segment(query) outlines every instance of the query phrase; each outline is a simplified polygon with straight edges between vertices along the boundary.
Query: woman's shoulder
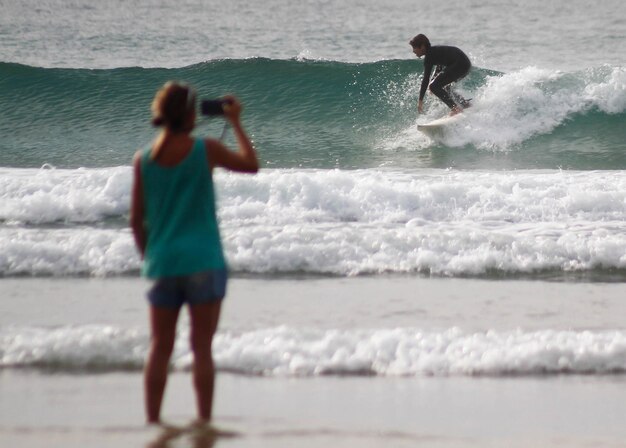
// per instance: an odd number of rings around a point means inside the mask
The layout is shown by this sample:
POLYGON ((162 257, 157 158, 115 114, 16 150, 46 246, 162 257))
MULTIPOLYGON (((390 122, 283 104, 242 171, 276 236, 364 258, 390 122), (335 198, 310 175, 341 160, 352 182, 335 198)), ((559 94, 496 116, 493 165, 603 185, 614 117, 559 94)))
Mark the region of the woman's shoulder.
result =
POLYGON ((149 155, 152 149, 149 145, 145 147, 141 148, 136 151, 133 157, 133 165, 137 166, 140 165, 143 159, 150 156, 149 155))
POLYGON ((220 145, 220 141, 214 138, 206 137, 201 139, 196 140, 196 145, 198 141, 198 140, 202 141, 203 145, 205 149, 210 149, 214 148, 219 145, 220 145))
POLYGON ((207 137, 202 139, 202 143, 203 143, 202 147, 205 152, 207 155, 207 157, 210 157, 212 153, 213 153, 220 150, 219 149, 223 147, 223 145, 220 140, 213 138, 207 137))

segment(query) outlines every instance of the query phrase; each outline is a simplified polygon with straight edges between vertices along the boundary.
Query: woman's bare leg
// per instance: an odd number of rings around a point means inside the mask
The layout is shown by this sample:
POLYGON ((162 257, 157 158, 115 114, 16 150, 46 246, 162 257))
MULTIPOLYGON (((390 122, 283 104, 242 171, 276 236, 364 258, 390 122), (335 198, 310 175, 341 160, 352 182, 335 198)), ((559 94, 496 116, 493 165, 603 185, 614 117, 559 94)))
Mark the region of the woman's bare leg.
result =
POLYGON ((199 420, 202 422, 207 422, 211 420, 215 374, 212 353, 212 340, 217 328, 221 305, 221 301, 208 303, 190 306, 191 333, 191 345, 194 356, 193 375, 193 379, 195 388, 199 420))
POLYGON ((161 407, 165 389, 170 358, 173 350, 175 339, 177 318, 178 320, 179 309, 166 308, 151 306, 150 311, 151 336, 150 349, 144 372, 145 405, 148 423, 159 423, 161 407))

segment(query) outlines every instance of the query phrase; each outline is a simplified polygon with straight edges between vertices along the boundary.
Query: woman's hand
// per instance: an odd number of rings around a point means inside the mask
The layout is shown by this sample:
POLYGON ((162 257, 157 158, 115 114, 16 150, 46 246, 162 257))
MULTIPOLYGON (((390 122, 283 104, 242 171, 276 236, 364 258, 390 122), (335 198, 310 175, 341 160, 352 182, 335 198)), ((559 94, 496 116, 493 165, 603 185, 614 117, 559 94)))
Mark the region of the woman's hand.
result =
POLYGON ((238 99, 235 96, 230 95, 223 97, 225 101, 223 105, 224 115, 227 120, 233 125, 239 123, 242 106, 238 99))
POLYGON ((259 168, 259 164, 255 149, 250 139, 244 130, 240 120, 240 116, 242 109, 242 105, 236 97, 232 96, 226 96, 221 99, 225 100, 223 105, 224 117, 231 123, 233 131, 237 141, 238 151, 232 151, 221 142, 209 139, 205 141, 208 159, 211 164, 211 168, 218 166, 235 171, 244 172, 257 172, 259 168))

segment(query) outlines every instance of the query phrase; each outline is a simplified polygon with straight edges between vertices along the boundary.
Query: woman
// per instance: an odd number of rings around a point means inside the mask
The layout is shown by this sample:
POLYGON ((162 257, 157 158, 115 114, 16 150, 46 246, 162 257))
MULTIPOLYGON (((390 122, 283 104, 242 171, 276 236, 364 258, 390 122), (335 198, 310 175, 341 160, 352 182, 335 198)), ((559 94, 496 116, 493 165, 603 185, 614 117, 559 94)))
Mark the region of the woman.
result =
POLYGON ((194 139, 191 135, 196 119, 195 107, 196 95, 191 86, 169 81, 158 91, 152 104, 153 124, 163 128, 150 147, 137 152, 134 159, 134 175, 130 221, 136 244, 144 261, 142 273, 153 281, 149 291, 151 336, 150 349, 145 368, 144 382, 147 419, 149 423, 160 423, 160 411, 167 378, 168 367, 175 340, 177 319, 182 305, 187 304, 189 308, 191 332, 191 346, 194 358, 193 375, 199 420, 207 423, 211 418, 214 381, 214 368, 211 349, 212 339, 217 327, 221 302, 225 294, 227 274, 216 217, 212 173, 216 166, 235 171, 255 173, 259 167, 255 151, 240 122, 241 104, 232 96, 224 104, 224 116, 231 124, 238 143, 238 151, 232 151, 215 139, 194 139))

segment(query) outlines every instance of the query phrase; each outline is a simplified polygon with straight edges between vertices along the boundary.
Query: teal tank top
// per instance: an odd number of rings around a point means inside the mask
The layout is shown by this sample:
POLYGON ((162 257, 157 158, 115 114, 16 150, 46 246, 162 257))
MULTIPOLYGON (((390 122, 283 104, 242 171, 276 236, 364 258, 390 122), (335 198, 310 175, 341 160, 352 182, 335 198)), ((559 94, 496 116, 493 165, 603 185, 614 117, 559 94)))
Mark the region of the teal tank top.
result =
POLYGON ((205 145, 203 139, 197 139, 184 159, 175 166, 165 167, 150 159, 151 147, 144 150, 141 161, 141 174, 144 209, 144 224, 146 231, 146 245, 142 273, 149 278, 189 275, 198 272, 211 269, 222 269, 226 268, 216 215, 213 181, 206 154, 205 145))

